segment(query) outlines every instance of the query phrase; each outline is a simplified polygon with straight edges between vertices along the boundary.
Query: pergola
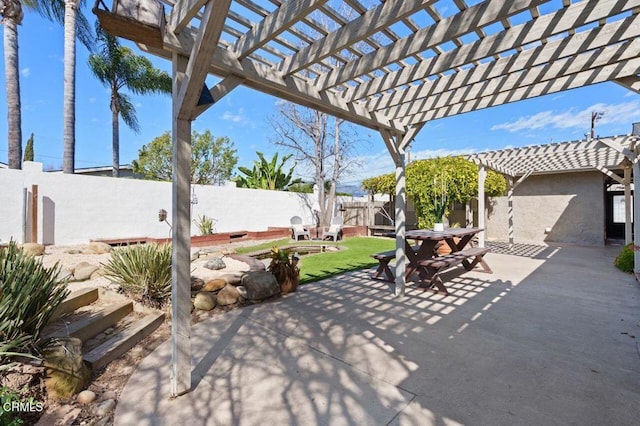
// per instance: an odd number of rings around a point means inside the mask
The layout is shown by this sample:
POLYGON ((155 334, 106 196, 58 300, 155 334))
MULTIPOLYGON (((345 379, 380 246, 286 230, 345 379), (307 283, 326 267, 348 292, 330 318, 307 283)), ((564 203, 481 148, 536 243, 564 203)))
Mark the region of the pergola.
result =
POLYGON ((190 342, 190 247, 189 178, 191 121, 240 84, 379 131, 396 165, 396 296, 404 295, 406 260, 404 249, 405 223, 405 151, 427 121, 611 80, 640 94, 640 0, 482 0, 201 0, 135 0, 113 0, 111 11, 99 0, 94 9, 106 31, 134 41, 146 52, 171 60, 173 65, 173 328, 172 394, 178 395, 191 390, 190 342), (203 87, 208 73, 222 79, 212 88, 203 87))
MULTIPOLYGON (((515 188, 532 175, 593 171, 600 171, 619 184, 624 185, 625 199, 625 243, 632 243, 632 223, 635 224, 635 245, 640 245, 640 222, 632 221, 631 196, 631 171, 632 167, 634 188, 640 188, 640 164, 637 160, 636 146, 640 147, 640 137, 632 135, 532 146, 471 154, 465 157, 479 165, 479 211, 484 213, 484 179, 486 175, 486 167, 506 176, 508 181, 507 203, 508 231, 509 247, 513 247, 514 241, 513 197, 515 188), (616 174, 617 170, 623 170, 623 176, 616 174)), ((634 212, 640 210, 640 197, 634 197, 634 212)), ((485 214, 478 214, 479 227, 484 228, 485 214)), ((640 271, 640 256, 635 256, 635 270, 640 271)), ((484 236, 481 232, 479 246, 484 247, 484 236)))

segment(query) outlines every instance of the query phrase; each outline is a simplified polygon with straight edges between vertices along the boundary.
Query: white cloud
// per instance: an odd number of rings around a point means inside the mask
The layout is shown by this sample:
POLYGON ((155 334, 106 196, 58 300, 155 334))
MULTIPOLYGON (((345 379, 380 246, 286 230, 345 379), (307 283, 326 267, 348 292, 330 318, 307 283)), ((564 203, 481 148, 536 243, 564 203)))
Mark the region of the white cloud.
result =
POLYGON ((524 130, 534 130, 548 127, 561 129, 578 128, 589 128, 591 121, 591 113, 595 111, 604 112, 603 116, 599 121, 599 125, 610 124, 626 124, 640 119, 640 102, 628 102, 611 105, 602 103, 597 103, 582 110, 577 110, 574 108, 564 112, 550 111, 545 111, 529 116, 523 116, 514 121, 494 125, 490 130, 505 130, 509 132, 516 132, 524 130))
POLYGON ((233 112, 229 111, 225 111, 220 117, 221 119, 226 121, 230 121, 234 123, 246 123, 250 120, 244 115, 244 111, 241 107, 236 115, 233 112))
POLYGON ((95 97, 90 97, 89 100, 90 103, 95 103, 96 99, 95 97))
POLYGON ((27 67, 26 67, 21 70, 21 75, 24 77, 29 77, 30 75, 30 69, 27 67))

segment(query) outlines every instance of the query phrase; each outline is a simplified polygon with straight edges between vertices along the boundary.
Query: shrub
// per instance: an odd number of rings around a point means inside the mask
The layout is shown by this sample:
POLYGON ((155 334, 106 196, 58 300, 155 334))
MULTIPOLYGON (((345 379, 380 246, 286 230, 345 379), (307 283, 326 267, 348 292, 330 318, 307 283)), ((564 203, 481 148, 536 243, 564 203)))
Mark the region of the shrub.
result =
POLYGON ((23 252, 15 243, 11 242, 8 247, 0 250, 0 366, 0 371, 8 366, 2 358, 9 358, 17 354, 33 358, 39 354, 38 349, 40 345, 40 334, 51 318, 55 310, 68 294, 65 282, 57 282, 57 276, 60 269, 57 263, 51 268, 44 267, 41 262, 34 257, 23 252))
POLYGON ((634 269, 634 255, 633 244, 631 243, 624 246, 621 251, 619 255, 615 258, 615 266, 624 272, 628 273, 632 273, 634 269))
POLYGON ((114 283, 118 285, 123 292, 144 304, 154 307, 162 307, 171 295, 171 244, 147 244, 145 245, 134 245, 112 251, 110 261, 104 267, 105 272, 104 276, 114 283))
POLYGON ((201 235, 212 235, 214 228, 214 222, 213 218, 211 218, 205 215, 199 215, 194 222, 198 227, 201 235))

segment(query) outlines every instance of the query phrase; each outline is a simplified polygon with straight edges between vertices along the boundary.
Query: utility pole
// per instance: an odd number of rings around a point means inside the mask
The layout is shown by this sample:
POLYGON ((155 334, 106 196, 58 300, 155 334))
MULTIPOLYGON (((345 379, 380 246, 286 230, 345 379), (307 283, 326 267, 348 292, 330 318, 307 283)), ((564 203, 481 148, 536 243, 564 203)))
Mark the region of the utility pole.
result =
POLYGON ((593 111, 591 114, 591 126, 590 137, 592 141, 595 137, 595 123, 603 117, 605 113, 603 112, 599 112, 593 111))

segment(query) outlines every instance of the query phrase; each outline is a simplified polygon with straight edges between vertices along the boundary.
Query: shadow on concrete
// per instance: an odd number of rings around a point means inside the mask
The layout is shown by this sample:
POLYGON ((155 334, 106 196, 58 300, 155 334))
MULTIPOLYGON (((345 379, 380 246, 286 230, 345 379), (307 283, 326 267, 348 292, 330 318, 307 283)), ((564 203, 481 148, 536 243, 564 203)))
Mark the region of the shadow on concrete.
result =
POLYGON ((357 271, 301 287, 297 293, 266 303, 212 317, 192 328, 193 392, 169 401, 170 346, 165 343, 144 360, 123 391, 117 408, 116 424, 183 424, 186 418, 192 424, 534 424, 630 424, 640 413, 636 402, 640 396, 640 369, 633 339, 621 332, 634 333, 638 323, 640 291, 630 277, 615 270, 601 250, 566 247, 546 259, 490 253, 487 258, 494 275, 454 270, 444 274, 451 296, 423 292, 409 285, 405 298, 393 298, 386 283, 370 279, 371 270, 357 271))

